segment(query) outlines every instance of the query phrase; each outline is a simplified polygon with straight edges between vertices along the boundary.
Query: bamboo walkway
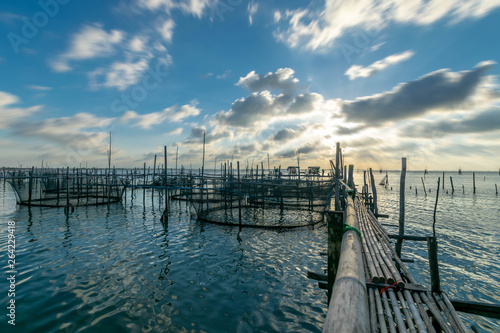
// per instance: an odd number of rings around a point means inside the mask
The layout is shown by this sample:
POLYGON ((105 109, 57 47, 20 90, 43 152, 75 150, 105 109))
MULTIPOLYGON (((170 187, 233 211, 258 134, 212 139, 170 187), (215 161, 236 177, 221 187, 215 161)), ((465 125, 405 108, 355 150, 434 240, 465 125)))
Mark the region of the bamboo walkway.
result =
MULTIPOLYGON (((458 316, 446 294, 438 291, 432 292, 422 286, 418 285, 404 264, 395 252, 392 240, 373 214, 365 206, 357 197, 354 201, 356 213, 361 234, 365 272, 368 283, 368 290, 370 313, 370 324, 372 332, 434 332, 438 331, 449 332, 464 332, 468 331, 458 316)), ((428 241, 432 242, 434 237, 429 237, 428 241)))
MULTIPOLYGON (((340 254, 338 262, 329 274, 335 275, 335 283, 331 286, 330 303, 324 332, 420 332, 439 332, 456 333, 469 332, 458 316, 456 311, 445 293, 439 290, 439 285, 433 285, 434 292, 418 284, 394 249, 394 242, 371 211, 365 205, 361 197, 357 196, 353 199, 348 197, 345 212, 329 211, 329 259, 335 260, 335 253, 340 254), (341 249, 338 248, 339 237, 335 237, 335 233, 341 234, 341 249), (342 229, 335 225, 335 220, 342 223, 342 229)), ((435 237, 426 237, 431 254, 435 243, 435 237)))

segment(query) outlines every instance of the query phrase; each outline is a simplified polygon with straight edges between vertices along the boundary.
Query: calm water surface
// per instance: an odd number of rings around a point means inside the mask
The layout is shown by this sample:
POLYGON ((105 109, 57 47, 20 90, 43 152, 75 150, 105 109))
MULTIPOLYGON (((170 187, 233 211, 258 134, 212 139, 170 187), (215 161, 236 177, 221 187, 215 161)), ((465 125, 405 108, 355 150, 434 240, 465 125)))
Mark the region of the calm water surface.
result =
POLYGON ((132 202, 130 192, 125 203, 108 206, 80 207, 67 217, 62 209, 16 207, 15 199, 8 185, 0 191, 1 247, 0 260, 3 272, 7 272, 7 221, 15 221, 17 250, 16 323, 15 329, 7 324, 6 308, 8 284, 5 277, 0 280, 0 303, 3 309, 0 324, 0 332, 80 332, 118 332, 122 331, 141 332, 320 332, 326 313, 326 293, 305 277, 308 270, 322 271, 325 259, 318 254, 324 249, 326 240, 325 228, 321 227, 279 232, 255 229, 243 229, 200 223, 193 218, 186 203, 173 200, 168 224, 162 225, 158 194, 146 191, 146 201, 142 199, 143 190, 135 191, 136 197, 132 202))
MULTIPOLYGON (((143 201, 142 190, 127 193, 127 200, 110 206, 80 207, 67 217, 61 209, 16 207, 14 195, 8 185, 0 181, 0 261, 3 275, 7 276, 7 221, 16 221, 16 259, 18 272, 16 278, 16 327, 8 326, 6 312, 8 284, 5 278, 0 279, 1 332, 99 332, 103 331, 162 332, 321 332, 326 314, 326 294, 305 276, 308 270, 320 272, 326 267, 325 258, 318 255, 326 246, 326 228, 322 226, 285 231, 245 229, 200 223, 194 219, 187 203, 172 201, 168 224, 162 224, 160 220, 162 211, 158 193, 147 192, 143 201)), ((477 194, 472 195, 472 174, 465 173, 461 176, 446 173, 445 191, 441 190, 438 208, 436 229, 439 240, 442 288, 453 298, 486 302, 500 302, 500 197, 495 195, 494 183, 500 184, 500 175, 493 173, 476 173, 477 194), (450 174, 454 181, 455 193, 451 195, 450 174)), ((420 178, 424 174, 408 172, 406 184, 406 229, 408 234, 427 235, 431 233, 437 179, 442 173, 429 173, 424 180, 429 194, 424 196, 420 178)), ((382 222, 397 225, 399 205, 399 172, 389 172, 389 187, 378 186, 380 212, 391 216, 382 222)), ((426 244, 405 242, 402 255, 416 261, 408 267, 420 283, 429 286, 426 244)), ((485 332, 500 332, 500 321, 469 315, 461 315, 469 324, 475 323, 485 332)), ((355 172, 357 183, 363 183, 363 175, 355 172)), ((374 174, 378 184, 384 174, 374 174)), ((391 232, 397 232, 396 228, 388 227, 391 232)))

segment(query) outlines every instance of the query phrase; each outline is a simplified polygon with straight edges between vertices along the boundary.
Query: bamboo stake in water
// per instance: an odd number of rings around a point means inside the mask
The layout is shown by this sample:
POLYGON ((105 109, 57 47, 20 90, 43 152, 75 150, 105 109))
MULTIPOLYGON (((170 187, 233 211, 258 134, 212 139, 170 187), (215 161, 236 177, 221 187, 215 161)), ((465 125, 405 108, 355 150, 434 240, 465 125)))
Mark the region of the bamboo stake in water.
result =
POLYGON ((396 245, 396 252, 399 257, 401 257, 402 246, 404 233, 405 203, 405 187, 406 165, 406 158, 402 158, 402 167, 400 183, 400 203, 399 226, 399 236, 402 237, 398 239, 396 245))
POLYGON ((473 172, 473 194, 477 193, 476 192, 475 177, 475 172, 473 172))
POLYGON ((421 176, 422 185, 423 183, 423 188, 425 196, 427 196, 427 193, 425 188, 425 184, 423 179, 421 176))

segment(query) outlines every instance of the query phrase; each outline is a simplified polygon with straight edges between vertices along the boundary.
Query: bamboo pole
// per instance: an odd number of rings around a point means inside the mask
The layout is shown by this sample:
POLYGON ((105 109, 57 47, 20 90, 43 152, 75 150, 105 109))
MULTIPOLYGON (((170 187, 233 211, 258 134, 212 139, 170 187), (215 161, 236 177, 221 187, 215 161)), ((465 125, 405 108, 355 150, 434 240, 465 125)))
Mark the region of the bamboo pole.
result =
POLYGON ((29 182, 28 191, 29 191, 28 196, 28 206, 31 207, 32 196, 33 180, 34 167, 32 165, 32 168, 30 172, 29 178, 29 182))
POLYGON ((473 194, 476 194, 476 189, 475 176, 475 172, 473 172, 473 194))
POLYGON ((425 183, 424 182, 423 177, 421 177, 422 185, 423 185, 423 189, 425 196, 427 196, 427 192, 425 187, 425 183))
POLYGON ((439 273, 438 258, 437 241, 435 236, 428 236, 427 239, 428 254, 430 271, 431 279, 431 292, 440 292, 440 280, 439 273))
MULTIPOLYGON (((402 237, 404 236, 405 212, 405 188, 406 166, 406 158, 402 157, 402 166, 400 182, 400 201, 399 224, 399 236, 402 237)), ((396 244, 396 252, 399 257, 401 257, 401 253, 402 249, 403 239, 399 237, 396 244)))
POLYGON ((382 294, 382 299, 386 313, 388 324, 389 322, 389 328, 391 332, 391 333, 395 333, 397 332, 394 324, 394 320, 391 309, 389 305, 388 299, 385 291, 382 294))
MULTIPOLYGON (((325 326, 322 332, 343 332, 347 333, 356 332, 362 333, 370 331, 370 322, 369 315, 368 298, 362 254, 362 248, 360 238, 354 230, 349 230, 344 233, 342 244, 342 254, 339 263, 339 267, 334 285, 326 320, 325 326)), ((359 225, 354 208, 353 199, 348 196, 346 223, 354 228, 359 229, 359 225)))
POLYGON ((388 292, 391 302, 394 314, 396 318, 396 320, 398 327, 398 331, 401 333, 406 333, 406 328, 397 299, 394 292, 393 288, 389 288, 388 292))
POLYGON ((237 163, 237 167, 238 185, 238 209, 239 227, 240 232, 242 229, 242 223, 241 198, 241 190, 240 171, 240 164, 238 160, 237 163))
POLYGON ((377 195, 375 183, 373 175, 372 168, 369 169, 370 173, 370 177, 372 190, 373 196, 373 213, 374 213, 376 217, 378 214, 377 195))
POLYGON ((353 189, 354 189, 354 184, 353 175, 354 165, 350 164, 349 166, 348 173, 348 186, 353 189))

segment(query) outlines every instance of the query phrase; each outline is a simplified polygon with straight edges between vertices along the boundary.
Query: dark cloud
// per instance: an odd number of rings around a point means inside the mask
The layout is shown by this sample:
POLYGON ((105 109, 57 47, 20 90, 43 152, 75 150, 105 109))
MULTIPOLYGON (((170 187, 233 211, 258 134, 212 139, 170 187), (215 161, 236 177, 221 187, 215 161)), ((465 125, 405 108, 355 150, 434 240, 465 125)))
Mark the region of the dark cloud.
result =
POLYGON ((316 103, 323 101, 322 95, 315 93, 307 93, 305 94, 300 94, 296 96, 293 102, 289 107, 287 111, 288 114, 300 114, 307 113, 316 109, 316 103))
POLYGON ((414 81, 400 84, 389 92, 359 98, 353 101, 344 101, 342 105, 342 112, 346 117, 350 121, 372 125, 378 125, 388 121, 400 120, 415 117, 437 108, 451 109, 457 104, 463 102, 473 94, 482 81, 484 73, 493 67, 493 62, 481 62, 472 70, 457 72, 452 72, 447 69, 439 70, 426 75, 414 81))
POLYGON ((286 142, 295 138, 299 136, 304 131, 302 130, 294 130, 286 128, 279 131, 273 136, 272 135, 271 140, 283 142, 286 142))
POLYGON ((336 129, 336 133, 339 135, 348 135, 355 134, 367 127, 365 126, 360 126, 350 127, 338 126, 336 129))
POLYGON ((297 149, 290 149, 279 152, 275 154, 278 157, 286 158, 290 158, 295 157, 298 153, 302 155, 306 155, 315 153, 319 153, 324 150, 330 148, 319 142, 312 142, 304 145, 297 149))
POLYGON ((457 134, 480 133, 500 130, 500 107, 496 107, 485 111, 481 112, 464 119, 455 119, 443 120, 435 122, 429 121, 422 121, 416 124, 405 127, 399 134, 403 136, 414 137, 441 137, 448 134, 457 134))
POLYGON ((215 115, 215 120, 221 124, 238 127, 250 127, 255 124, 271 118, 282 111, 281 109, 275 105, 276 98, 267 91, 259 93, 253 93, 249 96, 235 101, 228 112, 220 112, 215 115))
POLYGON ((189 136, 185 139, 184 143, 187 144, 203 143, 203 135, 205 132, 205 140, 206 144, 208 144, 222 139, 227 138, 232 136, 232 132, 225 130, 218 132, 212 133, 208 133, 206 128, 202 127, 193 127, 190 132, 189 136))

